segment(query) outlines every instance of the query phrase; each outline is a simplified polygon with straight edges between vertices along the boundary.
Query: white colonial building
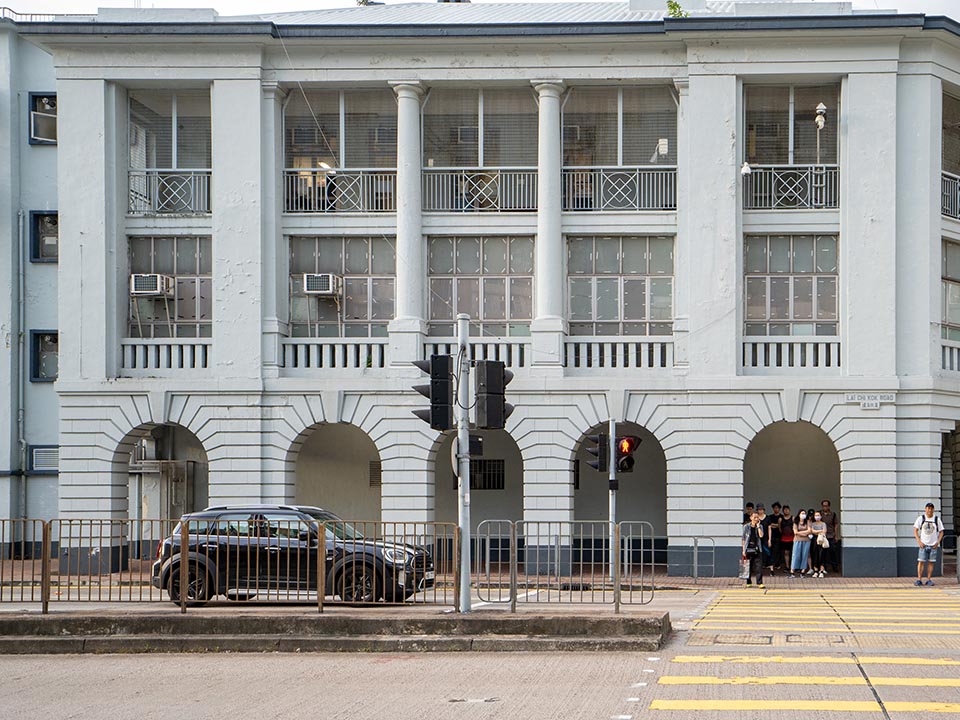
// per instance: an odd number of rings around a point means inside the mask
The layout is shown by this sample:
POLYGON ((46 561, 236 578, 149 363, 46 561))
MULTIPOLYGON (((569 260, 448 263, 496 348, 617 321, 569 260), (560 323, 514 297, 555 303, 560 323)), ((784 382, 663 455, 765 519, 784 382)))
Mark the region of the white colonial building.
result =
POLYGON ((412 415, 425 401, 410 388, 423 380, 411 362, 451 348, 456 313, 470 313, 473 357, 504 360, 516 376, 507 392, 516 409, 504 431, 489 431, 473 469, 472 521, 606 519, 607 480, 586 465, 585 437, 612 417, 643 440, 634 472, 621 478, 618 519, 651 521, 662 545, 681 551, 699 537, 716 540, 720 573, 735 569, 744 501, 814 506, 829 498, 841 516, 845 575, 905 575, 915 567, 914 519, 929 499, 953 528, 960 460, 960 27, 946 18, 853 13, 846 2, 807 4, 684 1, 690 17, 664 20, 660 0, 564 4, 410 4, 246 17, 218 17, 213 11, 103 10, 96 16, 14 16, 0 20, 2 274, 9 290, 0 296, 2 423, 0 516, 138 518, 169 516, 213 503, 262 501, 319 504, 356 519, 456 521, 456 490, 448 459, 451 441, 412 415))

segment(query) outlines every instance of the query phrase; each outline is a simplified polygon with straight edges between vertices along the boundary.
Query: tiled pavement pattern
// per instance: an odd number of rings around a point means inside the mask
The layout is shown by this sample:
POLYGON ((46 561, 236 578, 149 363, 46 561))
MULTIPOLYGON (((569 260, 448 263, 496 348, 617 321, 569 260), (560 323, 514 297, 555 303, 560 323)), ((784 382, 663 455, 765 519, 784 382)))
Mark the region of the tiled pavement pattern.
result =
POLYGON ((688 632, 679 633, 661 656, 639 659, 635 684, 625 689, 624 714, 611 716, 620 720, 706 720, 803 718, 960 719, 960 589, 955 584, 947 587, 893 587, 777 590, 750 588, 720 591, 688 632))

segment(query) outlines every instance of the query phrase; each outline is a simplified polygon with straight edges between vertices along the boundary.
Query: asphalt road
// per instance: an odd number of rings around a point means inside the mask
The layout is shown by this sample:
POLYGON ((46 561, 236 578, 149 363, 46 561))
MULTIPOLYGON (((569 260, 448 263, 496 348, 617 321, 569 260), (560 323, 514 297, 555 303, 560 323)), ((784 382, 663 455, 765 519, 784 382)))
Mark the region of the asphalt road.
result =
POLYGON ((386 718, 428 720, 542 719, 657 720, 797 720, 836 720, 850 718, 927 720, 960 717, 960 591, 934 588, 871 590, 733 590, 717 592, 677 624, 680 629, 662 653, 476 654, 471 653, 383 655, 341 654, 280 655, 0 656, 0 718, 225 718, 386 718))

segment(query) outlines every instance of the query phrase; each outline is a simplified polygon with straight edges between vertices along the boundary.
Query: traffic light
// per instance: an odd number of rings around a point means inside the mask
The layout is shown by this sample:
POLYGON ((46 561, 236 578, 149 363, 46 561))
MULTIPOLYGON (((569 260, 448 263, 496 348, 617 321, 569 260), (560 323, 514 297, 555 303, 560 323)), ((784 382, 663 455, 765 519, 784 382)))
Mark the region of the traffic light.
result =
POLYGON ((633 454, 641 442, 641 438, 634 436, 621 436, 616 439, 617 444, 616 455, 617 471, 624 473, 632 473, 635 463, 633 454))
POLYGON ((596 457, 596 460, 588 460, 587 464, 599 472, 607 472, 609 469, 609 438, 607 434, 600 434, 587 436, 586 441, 594 446, 587 446, 587 452, 596 457))
POLYGON ((505 368, 505 364, 501 361, 480 360, 476 362, 476 424, 478 429, 504 429, 506 420, 514 410, 513 406, 505 402, 505 388, 513 378, 513 373, 505 368))
POLYGON ((413 362, 420 370, 430 375, 430 385, 416 385, 413 389, 430 400, 430 409, 414 410, 413 414, 428 423, 432 429, 443 431, 453 427, 453 358, 449 355, 431 355, 430 359, 413 362))

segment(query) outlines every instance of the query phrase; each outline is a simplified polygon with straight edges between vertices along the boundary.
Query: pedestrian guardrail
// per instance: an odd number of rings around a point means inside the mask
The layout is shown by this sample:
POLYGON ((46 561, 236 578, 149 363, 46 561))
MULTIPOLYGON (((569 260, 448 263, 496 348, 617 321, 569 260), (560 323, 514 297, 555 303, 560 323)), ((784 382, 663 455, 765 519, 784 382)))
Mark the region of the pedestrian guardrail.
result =
POLYGON ((713 538, 703 537, 695 537, 690 539, 690 544, 675 544, 670 546, 667 551, 667 561, 670 574, 689 577, 696 583, 701 578, 712 578, 716 576, 716 544, 713 538))

